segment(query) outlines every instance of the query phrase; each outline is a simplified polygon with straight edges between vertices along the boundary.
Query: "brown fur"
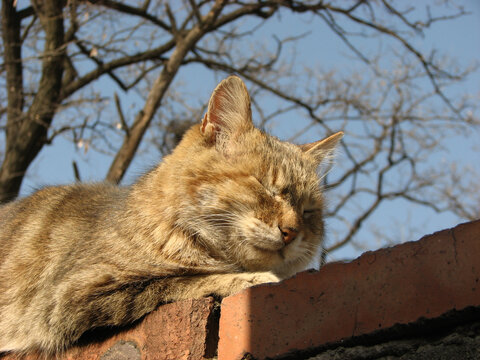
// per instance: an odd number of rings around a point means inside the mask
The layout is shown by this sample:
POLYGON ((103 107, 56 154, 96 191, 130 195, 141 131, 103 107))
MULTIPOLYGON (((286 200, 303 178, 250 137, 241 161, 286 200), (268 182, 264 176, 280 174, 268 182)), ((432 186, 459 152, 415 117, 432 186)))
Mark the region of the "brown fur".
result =
POLYGON ((191 128, 177 148, 156 168, 142 177, 133 186, 124 188, 106 184, 85 184, 45 188, 28 197, 0 207, 0 351, 24 351, 39 350, 48 354, 61 351, 74 342, 87 330, 101 326, 123 325, 138 319, 162 303, 182 299, 202 297, 211 294, 226 296, 256 284, 279 281, 301 270, 310 262, 323 238, 323 200, 316 171, 320 162, 332 152, 341 136, 341 132, 322 141, 301 147, 280 141, 255 128, 251 120, 250 100, 244 84, 238 77, 232 76, 221 82, 212 95, 207 113, 201 124, 191 128))

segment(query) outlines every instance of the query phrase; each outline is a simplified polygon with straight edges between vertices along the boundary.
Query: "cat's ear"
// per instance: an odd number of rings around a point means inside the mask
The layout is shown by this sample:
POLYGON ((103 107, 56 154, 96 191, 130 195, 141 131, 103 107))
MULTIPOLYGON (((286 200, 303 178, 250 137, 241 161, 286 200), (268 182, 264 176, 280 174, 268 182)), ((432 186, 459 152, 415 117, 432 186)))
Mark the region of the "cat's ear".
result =
POLYGON ((316 159, 319 164, 325 160, 331 157, 337 146, 339 142, 343 138, 344 133, 340 131, 322 140, 316 142, 300 145, 300 148, 307 154, 312 156, 316 159))
POLYGON ((230 76, 219 83, 213 92, 209 101, 208 108, 201 125, 201 133, 209 142, 214 143, 222 142, 227 139, 231 139, 253 127, 251 115, 251 107, 250 98, 246 87, 243 81, 237 76, 230 76))

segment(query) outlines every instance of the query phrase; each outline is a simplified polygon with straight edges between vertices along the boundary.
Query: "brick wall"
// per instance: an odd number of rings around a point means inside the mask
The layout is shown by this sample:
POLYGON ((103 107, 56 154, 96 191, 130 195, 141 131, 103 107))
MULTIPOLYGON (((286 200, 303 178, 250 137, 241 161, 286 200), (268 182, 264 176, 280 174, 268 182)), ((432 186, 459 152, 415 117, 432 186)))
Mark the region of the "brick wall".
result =
MULTIPOLYGON (((90 334, 80 344, 63 355, 62 359, 208 359, 216 357, 220 360, 263 359, 269 358, 322 360, 339 358, 356 360, 367 359, 480 359, 480 255, 480 220, 430 235, 416 241, 364 254, 352 262, 328 264, 317 272, 304 272, 281 283, 254 287, 224 299, 220 305, 211 298, 179 302, 162 306, 137 324, 114 332, 98 332, 90 334)), ((1 359, 16 359, 13 354, 1 359)))

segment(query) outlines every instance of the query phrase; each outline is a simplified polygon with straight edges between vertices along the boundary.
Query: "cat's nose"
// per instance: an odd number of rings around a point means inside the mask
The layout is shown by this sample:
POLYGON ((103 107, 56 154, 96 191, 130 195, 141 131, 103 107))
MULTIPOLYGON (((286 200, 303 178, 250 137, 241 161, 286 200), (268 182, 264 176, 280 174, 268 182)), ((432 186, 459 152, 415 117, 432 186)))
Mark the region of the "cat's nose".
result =
POLYGON ((291 243, 296 237, 298 234, 298 230, 295 229, 290 227, 279 227, 280 231, 281 231, 284 243, 287 244, 291 243))

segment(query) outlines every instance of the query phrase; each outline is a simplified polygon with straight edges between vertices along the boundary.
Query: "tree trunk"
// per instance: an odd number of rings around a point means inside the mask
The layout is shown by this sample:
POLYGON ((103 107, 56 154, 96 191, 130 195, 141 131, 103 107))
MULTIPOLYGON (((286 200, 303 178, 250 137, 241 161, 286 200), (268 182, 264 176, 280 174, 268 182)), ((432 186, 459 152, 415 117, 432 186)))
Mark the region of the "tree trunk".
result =
POLYGON ((0 171, 0 203, 14 199, 18 194, 23 178, 30 164, 42 148, 45 143, 47 132, 58 105, 58 100, 61 87, 65 50, 64 46, 63 5, 63 0, 53 0, 33 1, 36 13, 39 17, 45 32, 45 44, 42 62, 42 70, 40 83, 32 104, 26 113, 22 112, 23 102, 22 78, 20 46, 20 20, 11 0, 4 0, 2 6, 2 23, 5 49, 8 95, 6 142, 6 152, 0 171))
MULTIPOLYGON (((7 113, 8 125, 6 128, 6 139, 5 154, 11 152, 14 147, 15 141, 21 122, 23 110, 23 77, 21 57, 21 43, 20 39, 21 21, 11 0, 2 0, 2 30, 4 49, 4 59, 6 75, 7 95, 7 113)), ((0 202, 11 195, 15 196, 18 191, 18 187, 5 185, 2 176, 0 176, 0 202)))

